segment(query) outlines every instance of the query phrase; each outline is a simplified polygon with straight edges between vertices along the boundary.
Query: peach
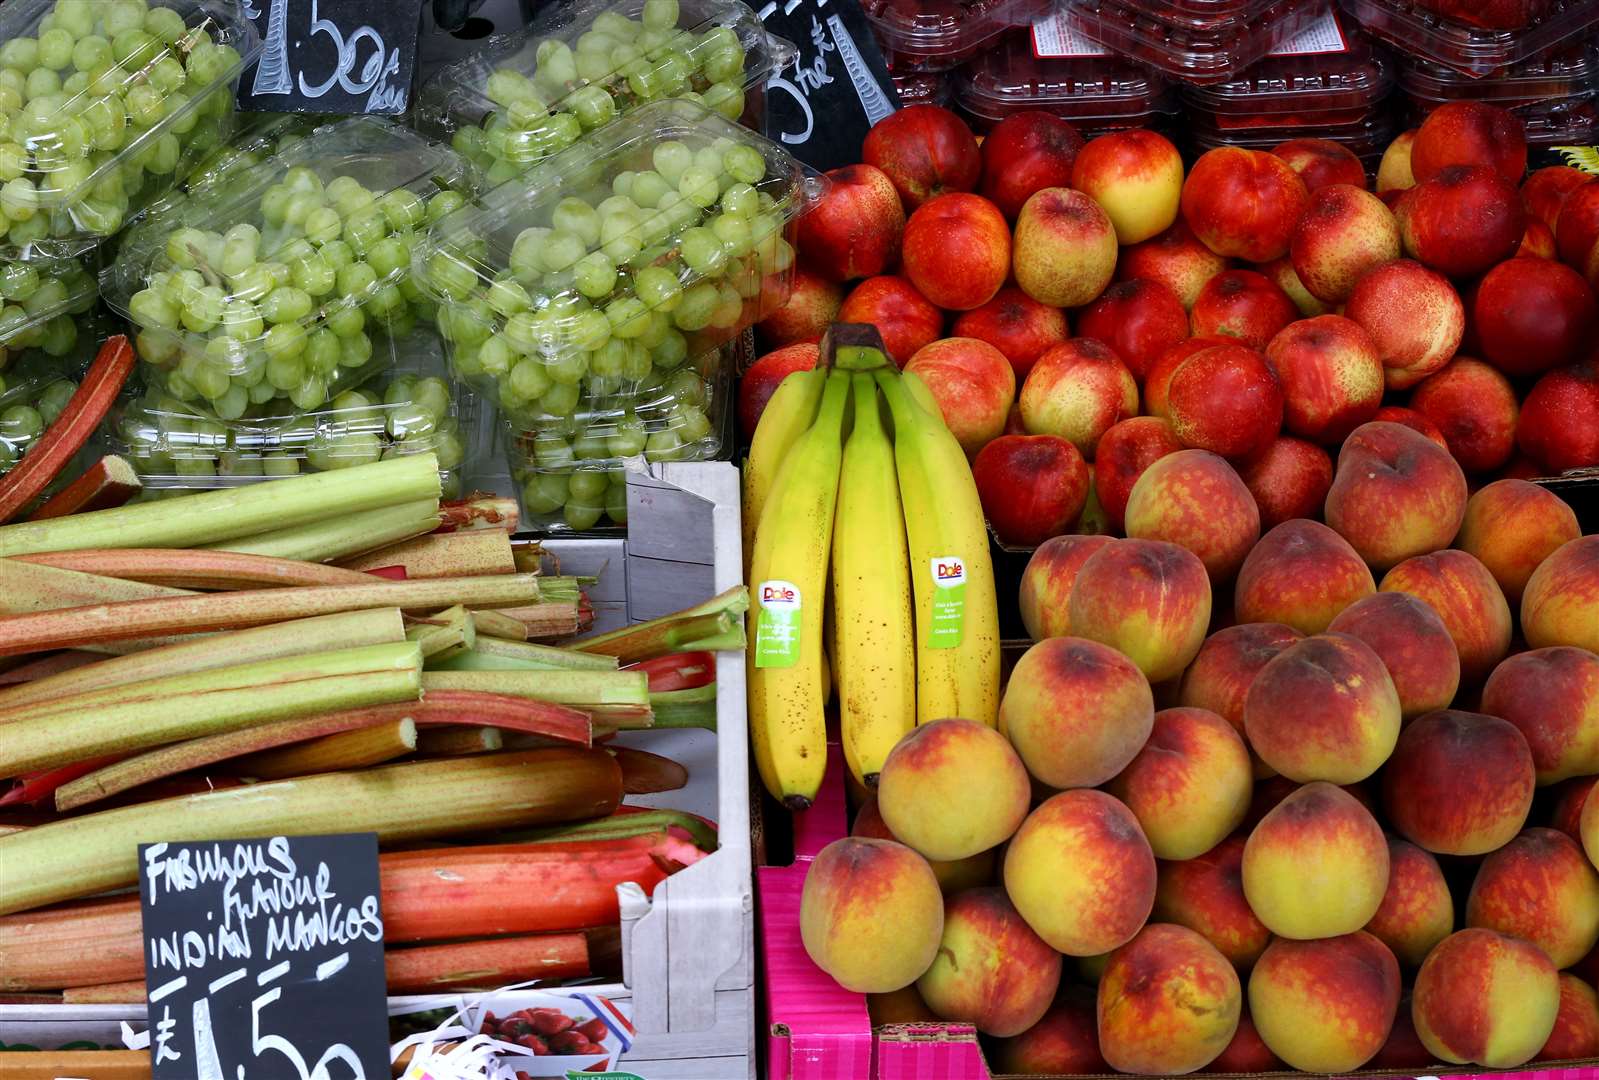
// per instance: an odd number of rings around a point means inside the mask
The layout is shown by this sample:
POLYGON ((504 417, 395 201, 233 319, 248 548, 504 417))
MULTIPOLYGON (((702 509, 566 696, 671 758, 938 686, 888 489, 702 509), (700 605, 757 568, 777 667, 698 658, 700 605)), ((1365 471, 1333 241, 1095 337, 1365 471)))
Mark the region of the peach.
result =
POLYGON ((1336 305, 1330 305, 1318 299, 1308 291, 1295 270, 1291 258, 1285 257, 1257 266, 1257 270, 1278 286, 1293 302, 1301 317, 1308 318, 1333 313, 1336 305))
MULTIPOLYGON (((1212 711, 1224 718, 1242 735, 1244 731, 1244 709, 1248 690, 1268 662, 1304 636, 1299 631, 1281 623, 1256 622, 1239 624, 1217 631, 1207 639, 1184 675, 1178 697, 1179 705, 1212 711)), ((1271 769, 1257 762, 1256 776, 1270 775, 1271 769)))
POLYGON ((1525 207, 1529 215, 1553 230, 1565 200, 1573 190, 1592 179, 1590 174, 1570 166, 1559 165, 1541 168, 1531 173, 1521 185, 1520 192, 1525 207))
POLYGON ((1538 380, 1523 403, 1517 435, 1520 449, 1550 474, 1599 465, 1599 426, 1591 419, 1599 413, 1599 359, 1590 359, 1581 363, 1547 373, 1538 380))
POLYGON ((884 275, 863 280, 845 298, 837 317, 839 322, 871 324, 878 329, 890 358, 902 368, 919 349, 942 336, 943 313, 906 278, 893 275, 884 275))
POLYGON ((1484 928, 1469 928, 1453 934, 1432 951, 1418 973, 1413 993, 1412 1018, 1421 1041, 1436 1058, 1455 1064, 1473 1063, 1494 1068, 1511 1068, 1532 1059, 1552 1034, 1559 1007, 1559 986, 1556 968, 1536 946, 1484 928))
POLYGON ((1053 948, 1070 956, 1094 956, 1114 950, 1134 938, 1152 909, 1157 865, 1133 813, 1111 796, 1093 789, 1075 789, 1052 796, 1032 811, 1006 849, 1003 871, 1007 894, 1031 927, 1053 948))
POLYGON ((1087 994, 1063 993, 1062 997, 1036 1025, 1019 1035, 1000 1041, 990 1058, 997 1072, 1005 1074, 1048 1075, 1103 1073, 1108 1067, 1099 1051, 1094 999, 1087 994))
POLYGON ((1030 434, 1055 434, 1071 441, 1087 460, 1093 460, 1100 437, 1113 425, 1138 413, 1137 383, 1119 356, 1105 344, 1092 338, 1077 338, 1052 348, 1039 357, 1023 384, 1019 398, 1024 426, 1030 434))
POLYGON ((752 437, 767 403, 787 376, 795 372, 813 370, 818 360, 819 348, 816 343, 802 342, 783 347, 766 354, 754 361, 739 382, 737 410, 740 427, 747 438, 752 437))
POLYGON ((1188 928, 1155 922, 1111 955, 1099 984, 1098 1021, 1100 1048, 1107 1063, 1117 1071, 1168 1076, 1195 1071, 1212 1061, 1227 1047, 1236 1032, 1242 1007, 1242 990, 1236 970, 1203 937, 1188 928))
POLYGON ((1127 540, 1101 548, 1083 564, 1073 585, 1069 618, 1074 634, 1112 647, 1130 658, 1153 684, 1180 675, 1197 653, 1206 635, 1211 613, 1211 586, 1202 561, 1179 545, 1157 541, 1127 540))
POLYGON ((1154 701, 1148 681, 1130 660, 1106 645, 1076 637, 1051 637, 1034 644, 1016 663, 1001 702, 998 721, 1032 776, 1051 788, 1093 787, 1105 783, 1129 765, 1149 738, 1154 719, 1154 701))
POLYGON ((1366 184, 1366 175, 1364 166, 1355 154, 1341 143, 1319 138, 1296 138, 1281 143, 1272 149, 1271 153, 1287 162, 1301 178, 1312 196, 1318 191, 1332 185, 1352 185, 1363 190, 1366 184))
POLYGON ((1388 884, 1381 905, 1364 930, 1389 947, 1403 966, 1418 968, 1433 947, 1454 931, 1454 902, 1447 883, 1435 856, 1406 841, 1390 837, 1388 841, 1390 870, 1388 884))
POLYGON ((940 1019, 926 1006, 914 984, 888 993, 867 995, 868 1012, 873 1028, 888 1024, 915 1023, 937 1023, 940 1019))
POLYGON ((1448 450, 1448 444, 1442 433, 1432 421, 1413 409, 1401 406, 1384 406, 1374 415, 1373 420, 1398 423, 1411 428, 1426 436, 1441 448, 1448 450))
POLYGON ((1453 701, 1460 682, 1460 663, 1455 643, 1441 617, 1423 600, 1406 592, 1381 592, 1358 601, 1334 618, 1328 628, 1330 632, 1349 635, 1365 643, 1381 659, 1394 684, 1404 722, 1447 706, 1453 701))
POLYGON ((1305 183, 1287 162, 1267 152, 1227 146, 1209 150, 1196 161, 1183 185, 1181 203, 1183 217, 1199 238, 1218 255, 1241 258, 1251 262, 1266 262, 1288 253, 1292 231, 1310 199, 1305 183))
POLYGON ((1166 410, 1178 439, 1190 448, 1207 450, 1225 457, 1247 457, 1266 447, 1279 433, 1283 414, 1282 388, 1261 353, 1242 344, 1214 346, 1195 353, 1175 368, 1167 385, 1166 410))
POLYGON ((1113 223, 1120 245, 1131 245, 1151 238, 1169 228, 1177 219, 1183 184, 1183 161, 1176 147, 1163 136, 1147 129, 1133 128, 1104 134, 1088 141, 1075 159, 1070 186, 1092 197, 1105 211, 1113 223))
POLYGON ((1379 583, 1379 592, 1406 592, 1426 602, 1443 622, 1458 650, 1462 686, 1479 685, 1508 652, 1513 628, 1509 607, 1492 575, 1483 564, 1465 551, 1445 550, 1408 559, 1392 568, 1379 583))
POLYGON ((1111 285, 1078 316, 1078 334, 1104 341, 1121 356, 1137 379, 1142 382, 1157 360, 1173 346, 1189 337, 1189 317, 1178 297, 1163 282, 1140 278, 1111 285))
POLYGON ((1183 925, 1201 934, 1228 960, 1242 971, 1254 963, 1272 937, 1248 904, 1242 885, 1242 865, 1246 839, 1241 835, 1231 836, 1203 854, 1186 860, 1161 862, 1152 920, 1183 925))
POLYGON ((919 376, 932 394, 947 426, 970 457, 1002 433, 1016 390, 1015 374, 1010 362, 997 348, 976 339, 955 337, 929 343, 915 353, 904 369, 919 376))
POLYGON ((988 302, 1006 281, 1011 257, 1011 234, 1003 216, 995 206, 980 196, 962 192, 937 196, 914 210, 906 224, 901 258, 905 274, 927 298, 942 309, 971 310, 988 302))
POLYGON ((997 205, 1008 220, 1015 220, 1027 198, 1042 188, 1070 186, 1074 162, 1084 145, 1084 140, 1072 124, 1048 112, 1029 110, 1007 116, 991 129, 981 143, 982 177, 980 192, 997 205))
POLYGON ((1284 1064, 1265 1044, 1254 1025, 1246 1006, 1242 1012, 1237 1030, 1231 1042, 1203 1071, 1223 1073, 1250 1073, 1279 1071, 1284 1064))
POLYGON ((1590 788, 1589 798, 1585 799, 1579 821, 1580 842, 1591 863, 1599 866, 1599 798, 1594 797, 1590 788))
POLYGON ((1231 466, 1222 458, 1205 450, 1183 450, 1160 458, 1144 470, 1130 492, 1125 513, 1126 532, 1129 538, 1167 541, 1184 547, 1200 558, 1215 585, 1230 581, 1260 536, 1260 516, 1253 497, 1231 466))
POLYGON ((1106 787, 1135 813, 1157 858, 1180 860, 1198 857, 1213 848, 1242 823, 1252 796, 1252 766, 1245 742, 1225 719, 1204 709, 1176 708, 1157 712, 1149 739, 1131 763, 1106 787))
POLYGON ((839 285, 801 266, 795 266, 792 290, 787 303, 764 318, 757 326, 760 336, 767 345, 774 349, 800 342, 819 340, 822 334, 837 318, 844 296, 839 285))
POLYGON ((1401 1003, 1388 1039, 1379 1053, 1367 1063, 1370 1069, 1401 1069, 1427 1071, 1440 1064, 1437 1059, 1422 1043, 1416 1032, 1412 1016, 1412 1003, 1408 996, 1401 998, 1401 1003))
POLYGON ((1446 709, 1422 717, 1405 726, 1383 776, 1383 797, 1389 820, 1403 836, 1434 854, 1481 855, 1504 845, 1523 827, 1531 806, 1536 779, 1528 743, 1516 727, 1497 717, 1446 709))
POLYGON ((1094 479, 1091 474, 1087 500, 1074 532, 1080 535, 1089 535, 1100 536, 1110 534, 1110 525, 1094 487, 1094 479))
POLYGON ((1553 232, 1542 221, 1533 219, 1530 215, 1523 238, 1516 252, 1516 257, 1535 257, 1551 260, 1558 258, 1553 232))
POLYGON ((1531 750, 1540 786, 1575 777, 1599 773, 1599 656, 1582 648, 1555 646, 1514 654, 1498 665, 1483 688, 1481 708, 1485 713, 1510 721, 1524 734, 1531 750))
POLYGON ((1529 579, 1521 603, 1521 627, 1528 644, 1536 648, 1557 645, 1569 645, 1599 654, 1599 619, 1594 619, 1594 612, 1599 609, 1599 535, 1590 535, 1568 541, 1543 561, 1529 579))
MULTIPOLYGON (((996 863, 995 851, 990 849, 960 860, 928 862, 944 895, 951 895, 966 889, 988 884, 993 880, 996 863)), ((868 796, 861 806, 852 825, 850 835, 858 837, 899 841, 882 819, 875 794, 868 796)))
POLYGON ((975 191, 979 181, 982 163, 978 145, 970 129, 952 112, 936 105, 914 105, 893 112, 873 126, 864 139, 861 150, 863 161, 887 174, 907 208, 913 210, 943 193, 975 191))
POLYGON ((1084 562, 1101 548, 1114 542, 1110 536, 1055 536, 1042 542, 1029 559, 1022 575, 1018 603, 1021 619, 1028 634, 1034 641, 1071 635, 1069 600, 1075 580, 1084 562))
POLYGON ((1167 349, 1155 362, 1146 375, 1143 388, 1145 414, 1169 419, 1169 389, 1171 377, 1179 366, 1189 358, 1206 349, 1219 345, 1236 344, 1236 339, 1228 337, 1191 337, 1167 349))
POLYGON ((1525 213, 1515 187, 1490 168, 1450 165, 1405 194, 1395 209, 1405 254, 1427 266, 1453 278, 1470 278, 1513 256, 1525 232, 1525 213))
POLYGON ((971 469, 985 513, 997 536, 1006 543, 1033 545, 1067 531, 1080 516, 1086 503, 1090 480, 1090 470, 1075 447, 1067 440, 1051 435, 1003 435, 988 443, 977 455, 971 469))
POLYGON ((1463 519, 1466 499, 1466 482, 1460 466, 1451 455, 1419 433, 1399 424, 1376 421, 1358 427, 1346 440, 1338 455, 1335 476, 1324 508, 1327 523, 1372 567, 1383 570, 1408 558, 1443 548, 1453 541, 1463 519))
POLYGON ((1211 278, 1200 291, 1190 314, 1191 331, 1195 337, 1220 336, 1236 338, 1253 348, 1262 349, 1281 330, 1299 317, 1298 308, 1283 290, 1262 274, 1249 270, 1228 270, 1211 278))
POLYGON ((878 785, 878 810, 894 836, 927 859, 951 862, 991 849, 1011 836, 1026 815, 1032 789, 1026 770, 1007 739, 991 727, 966 719, 946 719, 920 725, 900 738, 883 763, 878 785), (974 806, 970 797, 973 788, 984 792, 980 806, 974 806))
POLYGON ((1375 583, 1370 570, 1349 543, 1327 526, 1307 519, 1294 519, 1271 528, 1242 563, 1235 591, 1234 611, 1240 621, 1286 624, 1301 634, 1321 634, 1342 610, 1375 592, 1375 583))
POLYGON ((1293 322, 1277 334, 1266 347, 1265 357, 1282 386, 1284 401, 1284 425, 1289 432, 1320 443, 1340 443, 1355 428, 1372 419, 1380 407, 1385 387, 1384 369, 1375 343, 1360 325, 1342 316, 1328 315, 1293 322))
POLYGON ((1559 1004, 1554 1028, 1548 1040, 1536 1056, 1534 1061, 1573 1061, 1599 1056, 1599 997, 1589 985, 1570 973, 1562 972, 1559 976, 1559 1004))
POLYGON ((1519 117, 1506 109, 1476 101, 1451 101, 1433 110, 1418 129, 1411 155, 1412 172, 1419 184, 1428 181, 1450 166, 1482 166, 1494 170, 1510 185, 1520 184, 1526 171, 1527 145, 1523 124, 1519 117))
POLYGON ((1379 196, 1403 191, 1413 187, 1416 182, 1412 167, 1412 153, 1417 129, 1412 129, 1404 132, 1394 139, 1385 150, 1380 162, 1376 178, 1376 191, 1379 196))
POLYGON ((797 249, 804 262, 835 282, 881 274, 897 260, 906 220, 901 201, 889 176, 871 164, 853 164, 829 171, 823 195, 801 218, 797 229, 797 249))
POLYGON ((1115 531, 1124 532, 1127 502, 1133 487, 1149 466, 1159 459, 1184 449, 1166 420, 1152 415, 1124 419, 1106 431, 1097 444, 1094 467, 1095 481, 1101 504, 1115 531))
POLYGON ((1104 210, 1085 193, 1056 186, 1035 192, 1024 204, 1016 222, 1012 271, 1017 285, 1036 301, 1060 307, 1076 307, 1088 303, 1102 292, 1114 274, 1118 248, 1114 226, 1104 210))
POLYGON ((935 959, 916 985, 928 1007, 941 1018, 969 1023, 985 1034, 998 1037, 1017 1035, 1035 1025, 1048 1010, 1059 985, 1062 958, 1030 928, 1000 888, 971 889, 946 899, 942 939, 935 959))
POLYGON ((1458 292, 1447 279, 1415 261, 1401 259, 1372 270, 1358 280, 1345 305, 1344 315, 1365 329, 1377 346, 1389 389, 1407 389, 1445 365, 1459 348, 1465 329, 1464 307, 1458 292))
POLYGON ((1546 489, 1523 480, 1506 479, 1487 484, 1470 497, 1456 545, 1477 558, 1489 569, 1510 604, 1519 604, 1527 582, 1538 565, 1563 544, 1581 536, 1575 513, 1563 499, 1546 489))
POLYGON ((1558 969, 1569 967, 1581 960, 1599 941, 1599 876, 1578 843, 1558 830, 1531 827, 1481 861, 1466 906, 1466 926, 1488 928, 1538 946, 1558 969))
POLYGON ((1250 1012, 1265 1044, 1292 1068, 1319 1073, 1352 1071, 1361 1067, 1378 1053, 1389 1036, 1401 997, 1400 968, 1391 950, 1373 935, 1357 931, 1320 940, 1276 940, 1268 947, 1251 974, 1249 985, 1250 1012))
POLYGON ((1262 526, 1269 529, 1295 518, 1310 518, 1319 514, 1333 479, 1333 462, 1327 451, 1311 442, 1280 435, 1262 450, 1238 463, 1239 475, 1252 494, 1259 509, 1262 526))
POLYGON ((1168 229, 1156 237, 1122 249, 1118 261, 1117 278, 1124 281, 1144 278, 1165 283, 1181 301, 1185 310, 1190 310, 1204 284, 1211 278, 1228 268, 1228 259, 1214 253, 1199 240, 1185 222, 1179 219, 1168 229))
MULTIPOLYGON (((1261 922, 1279 937, 1305 940, 1353 933, 1366 925, 1380 907, 1389 878, 1389 853, 1384 835, 1369 811, 1351 795, 1331 783, 1311 782, 1289 794, 1256 825, 1246 843, 1242 867, 1244 894, 1261 922)), ((1262 1034, 1277 1053, 1293 1065, 1293 1059, 1282 1052, 1263 1025, 1262 1034)), ((1263 1024, 1256 1005, 1257 1026, 1263 1024)))
POLYGON ((1506 464, 1514 454, 1517 416, 1516 392, 1502 373, 1482 362, 1459 355, 1447 365, 1421 382, 1411 396, 1411 407, 1433 422, 1443 432, 1451 452, 1463 468, 1472 472, 1490 472, 1506 464))
POLYGON ((1327 304, 1346 301, 1359 278, 1371 269, 1400 256, 1400 231, 1394 215, 1380 199, 1360 187, 1341 182, 1315 192, 1293 235, 1290 253, 1295 272, 1309 293, 1327 304))
POLYGON ((1557 254, 1561 260, 1584 274, 1590 284, 1599 287, 1599 184, 1591 180, 1569 192, 1553 227, 1555 235, 1557 254))
POLYGON ((1060 309, 1037 302, 1016 287, 1007 285, 983 306, 959 314, 951 330, 953 336, 982 340, 993 346, 1006 356, 1018 378, 1025 378, 1038 357, 1053 346, 1066 342, 1069 336, 1066 315, 1060 309))
POLYGON ((1599 324, 1599 309, 1593 291, 1581 274, 1564 264, 1540 258, 1516 258, 1500 264, 1486 274, 1473 292, 1472 323, 1484 358, 1511 376, 1537 375, 1549 369, 1575 362, 1594 340, 1599 324))
MULTIPOLYGON (((1599 776, 1586 776, 1573 779, 1559 786, 1556 803, 1549 816, 1549 824, 1582 844, 1581 827, 1581 818, 1589 794, 1599 780, 1599 776)), ((1594 959, 1599 962, 1599 954, 1594 959)))
POLYGON ((924 859, 905 845, 886 840, 843 838, 824 846, 806 871, 798 918, 803 946, 813 962, 846 989, 860 994, 895 991, 914 982, 936 958, 943 927, 943 903, 936 879, 924 859))

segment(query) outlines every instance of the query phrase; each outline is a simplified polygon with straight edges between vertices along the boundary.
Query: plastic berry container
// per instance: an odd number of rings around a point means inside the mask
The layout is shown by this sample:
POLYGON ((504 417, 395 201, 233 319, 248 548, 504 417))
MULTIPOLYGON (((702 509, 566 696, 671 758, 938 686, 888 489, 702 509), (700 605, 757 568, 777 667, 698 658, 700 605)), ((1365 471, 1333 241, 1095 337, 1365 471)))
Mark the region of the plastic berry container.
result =
POLYGON ((77 374, 75 368, 80 362, 80 343, 96 344, 100 321, 96 316, 98 289, 95 273, 95 251, 69 257, 30 250, 0 250, 0 377, 20 358, 33 353, 42 365, 53 365, 58 372, 77 374))
POLYGON ((502 183, 640 105, 660 98, 689 98, 732 120, 746 119, 753 128, 760 128, 765 81, 797 55, 793 44, 767 32, 757 14, 738 0, 581 0, 570 6, 548 4, 525 30, 491 39, 470 57, 438 71, 419 92, 415 112, 417 130, 452 145, 483 172, 490 186, 502 183))
POLYGON ((135 220, 136 226, 160 214, 168 213, 192 196, 206 195, 222 184, 240 177, 306 137, 319 126, 329 123, 329 118, 318 114, 262 113, 240 113, 237 117, 237 129, 230 139, 201 158, 173 189, 150 204, 135 220))
POLYGON ((1477 78, 1502 75, 1510 68, 1590 35, 1599 25, 1599 0, 1525 0, 1523 16, 1492 21, 1521 23, 1515 29, 1486 28, 1440 12, 1439 8, 1468 13, 1483 6, 1468 0, 1442 0, 1429 6, 1414 0, 1338 0, 1343 8, 1370 33, 1410 55, 1477 78))
POLYGON ((228 182, 140 225, 101 282, 108 303, 133 323, 145 383, 227 421, 284 398, 298 411, 319 409, 343 389, 370 377, 374 351, 370 328, 402 338, 419 319, 432 319, 432 306, 411 283, 411 250, 429 222, 464 204, 472 193, 470 168, 458 155, 386 120, 363 116, 328 125, 228 182))
POLYGON ((1385 109, 1359 123, 1325 127, 1310 127, 1287 130, 1265 129, 1242 129, 1220 130, 1206 126, 1198 117, 1191 117, 1190 132, 1194 146, 1201 152, 1221 146, 1239 146, 1251 149, 1268 151, 1290 138, 1322 138, 1341 143, 1363 161, 1369 175, 1373 175, 1387 146, 1400 132, 1399 124, 1385 109))
POLYGON ((1030 110, 1046 111, 1074 123, 1086 135, 1134 127, 1159 126, 1177 115, 1178 105, 1172 85, 1150 70, 1113 55, 1102 47, 1079 36, 1057 41, 1056 36, 1046 36, 1041 22, 1031 33, 1014 33, 963 68, 957 75, 956 97, 963 113, 970 118, 975 129, 985 132, 1009 115, 1030 110), (1072 55, 1039 56, 1042 46, 1053 51, 1072 50, 1072 55))
MULTIPOLYGON (((1509 106, 1510 111, 1521 119, 1528 144, 1535 147, 1592 146, 1599 142, 1599 95, 1589 94, 1509 106)), ((1404 113, 1410 126, 1418 126, 1440 102, 1426 101, 1407 95, 1404 113)))
POLYGON ((1214 24, 1204 28, 1177 26, 1114 0, 1071 0, 1070 19, 1076 30, 1109 49, 1181 81, 1200 84, 1227 82, 1309 25, 1320 11, 1311 0, 1280 0, 1253 18, 1214 24))
POLYGON ((7 473, 58 417, 76 390, 77 370, 66 370, 58 359, 36 350, 19 354, 15 361, 0 365, 0 475, 7 473))
POLYGON ((642 107, 438 223, 415 250, 416 282, 439 305, 438 322, 455 375, 481 390, 513 425, 529 430, 550 419, 579 415, 601 401, 665 379, 691 359, 715 349, 786 300, 792 283, 794 222, 821 190, 821 183, 780 147, 690 101, 666 100, 642 107))
POLYGON ((1399 86, 1414 101, 1435 105, 1457 100, 1479 100, 1509 108, 1538 102, 1586 97, 1599 92, 1599 42, 1564 47, 1515 65, 1494 78, 1474 79, 1449 68, 1424 60, 1412 58, 1401 63, 1398 78, 1399 86))
POLYGON ((891 70, 897 73, 917 71, 948 71, 978 55, 995 38, 1009 29, 1026 26, 1052 12, 1056 0, 867 0, 863 6, 891 70))
POLYGON ((954 102, 954 95, 950 77, 947 73, 914 72, 892 76, 896 94, 902 107, 921 104, 927 104, 948 107, 954 102))
POLYGON ((237 4, 203 0, 8 0, 0 6, 0 245, 24 246, 48 241, 110 237, 145 204, 164 193, 200 159, 227 140, 234 128, 234 93, 242 70, 260 53, 260 38, 237 4))

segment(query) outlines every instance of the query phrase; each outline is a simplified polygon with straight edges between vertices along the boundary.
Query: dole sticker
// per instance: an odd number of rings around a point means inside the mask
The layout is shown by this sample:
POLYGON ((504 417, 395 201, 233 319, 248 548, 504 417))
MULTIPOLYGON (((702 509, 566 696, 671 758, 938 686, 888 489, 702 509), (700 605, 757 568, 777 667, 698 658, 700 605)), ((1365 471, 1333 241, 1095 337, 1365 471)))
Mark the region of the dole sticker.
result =
POLYGON ((787 668, 798 662, 800 653, 801 617, 802 598, 800 588, 792 582, 781 580, 771 580, 760 583, 756 591, 758 610, 755 639, 756 668, 787 668))
POLYGON ((956 648, 962 643, 964 630, 964 613, 967 578, 964 558, 955 554, 931 558, 929 567, 934 585, 930 623, 925 647, 933 649, 956 648))

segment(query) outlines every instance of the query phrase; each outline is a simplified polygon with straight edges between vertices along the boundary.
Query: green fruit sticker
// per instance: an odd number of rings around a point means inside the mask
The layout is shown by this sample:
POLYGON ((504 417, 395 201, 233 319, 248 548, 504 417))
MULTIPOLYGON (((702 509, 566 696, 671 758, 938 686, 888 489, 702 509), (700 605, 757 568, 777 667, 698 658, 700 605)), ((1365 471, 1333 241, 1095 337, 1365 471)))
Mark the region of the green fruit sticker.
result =
POLYGON ((926 647, 932 649, 957 648, 963 641, 966 577, 964 561, 959 555, 948 555, 930 559, 930 570, 934 585, 926 647))
POLYGON ((801 595, 799 587, 792 582, 781 580, 770 580, 759 584, 757 595, 759 610, 756 626, 755 661, 757 668, 785 668, 794 666, 799 661, 801 638, 801 595))

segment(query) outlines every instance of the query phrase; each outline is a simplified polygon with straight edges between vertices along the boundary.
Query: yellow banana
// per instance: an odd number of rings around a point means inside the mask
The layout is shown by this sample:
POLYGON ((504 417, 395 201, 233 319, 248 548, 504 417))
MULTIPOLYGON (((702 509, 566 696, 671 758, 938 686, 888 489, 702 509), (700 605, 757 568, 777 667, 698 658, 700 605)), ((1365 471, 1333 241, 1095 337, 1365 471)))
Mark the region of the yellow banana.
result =
POLYGON ((815 420, 827 374, 825 368, 794 372, 785 377, 762 410, 744 466, 741 481, 743 548, 746 572, 753 550, 754 538, 761 514, 779 470, 797 441, 815 420))
POLYGON ((871 374, 852 375, 853 427, 843 452, 837 514, 833 536, 834 659, 843 750, 851 772, 863 783, 874 784, 889 751, 916 722, 916 665, 910 572, 893 449, 881 419, 877 386, 871 374))
POLYGON ((752 551, 749 582, 754 596, 755 635, 747 653, 751 733, 758 770, 769 791, 791 809, 806 809, 819 790, 826 764, 826 736, 824 716, 823 621, 833 523, 841 463, 844 422, 850 389, 849 374, 842 371, 824 375, 825 386, 815 422, 794 442, 772 484, 757 527, 752 551))
POLYGON ((994 726, 998 714, 1000 659, 997 597, 983 513, 966 456, 935 408, 922 404, 932 399, 915 375, 884 372, 876 374, 893 417, 895 454, 915 598, 918 724, 948 717, 962 717, 994 726))

